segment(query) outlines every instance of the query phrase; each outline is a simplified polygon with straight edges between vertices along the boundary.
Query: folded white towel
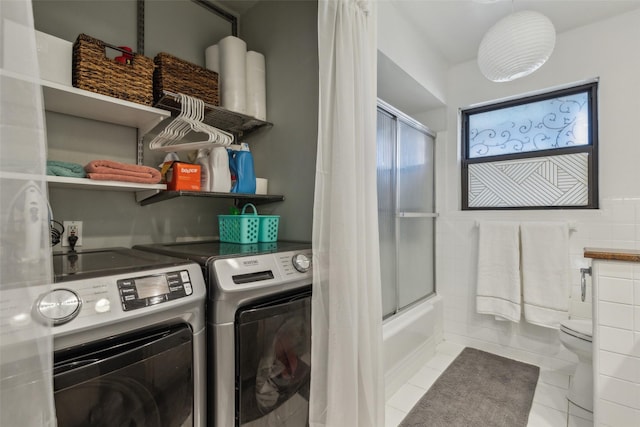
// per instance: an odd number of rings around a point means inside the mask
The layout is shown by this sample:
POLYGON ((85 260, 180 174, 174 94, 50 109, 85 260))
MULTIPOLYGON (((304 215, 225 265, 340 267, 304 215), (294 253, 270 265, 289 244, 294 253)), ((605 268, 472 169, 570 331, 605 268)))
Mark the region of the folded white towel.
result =
POLYGON ((488 221, 479 223, 478 267, 477 282, 476 309, 478 313, 495 315, 496 317, 515 322, 519 322, 521 315, 521 290, 519 252, 519 223, 501 222, 492 222, 488 221))
POLYGON ((569 300, 569 231, 567 223, 555 222, 529 222, 521 224, 522 265, 524 316, 527 322, 541 326, 558 329, 561 322, 568 318, 569 300))

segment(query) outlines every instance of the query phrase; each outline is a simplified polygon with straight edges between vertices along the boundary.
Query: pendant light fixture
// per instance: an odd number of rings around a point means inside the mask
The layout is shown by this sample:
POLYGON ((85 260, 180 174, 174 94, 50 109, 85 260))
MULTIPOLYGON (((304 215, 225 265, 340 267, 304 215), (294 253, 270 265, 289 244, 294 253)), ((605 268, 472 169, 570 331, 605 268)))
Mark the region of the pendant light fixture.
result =
POLYGON ((488 79, 495 82, 505 82, 529 75, 538 69, 547 61, 554 49, 556 36, 553 24, 545 15, 534 11, 521 11, 512 13, 499 21, 490 28, 481 41, 478 53, 478 65, 483 75, 488 79))

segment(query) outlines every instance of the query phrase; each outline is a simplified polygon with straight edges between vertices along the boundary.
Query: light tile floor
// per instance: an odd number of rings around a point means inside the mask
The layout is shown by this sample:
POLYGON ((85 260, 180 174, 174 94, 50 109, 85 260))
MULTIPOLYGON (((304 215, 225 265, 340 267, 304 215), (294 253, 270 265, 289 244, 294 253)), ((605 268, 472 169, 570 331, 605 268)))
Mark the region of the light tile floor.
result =
MULTIPOLYGON (((570 376, 563 372, 541 368, 532 406, 529 416, 528 427, 592 427, 594 422, 568 413, 568 403, 566 399, 566 392, 569 386, 570 376)), ((397 427, 407 414, 447 367, 461 352, 464 346, 446 341, 438 345, 435 356, 429 360, 421 370, 417 373, 393 395, 387 400, 385 410, 385 427, 397 427)))

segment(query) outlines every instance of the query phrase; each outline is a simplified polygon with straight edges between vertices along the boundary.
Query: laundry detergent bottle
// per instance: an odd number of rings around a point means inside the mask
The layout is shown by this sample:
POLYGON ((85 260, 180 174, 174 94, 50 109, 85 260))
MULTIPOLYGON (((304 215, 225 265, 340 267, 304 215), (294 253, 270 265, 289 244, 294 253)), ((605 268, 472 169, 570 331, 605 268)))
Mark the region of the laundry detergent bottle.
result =
POLYGON ((209 155, 210 185, 211 191, 216 192, 222 192, 229 193, 231 190, 231 177, 229 156, 225 147, 216 147, 211 150, 209 155))
POLYGON ((235 177, 235 182, 231 190, 232 193, 236 193, 255 194, 256 187, 256 183, 253 159, 252 155, 250 151, 237 151, 229 150, 229 164, 231 172, 235 177))
POLYGON ((209 158, 210 154, 209 150, 205 149, 199 149, 196 156, 195 163, 201 166, 201 183, 200 190, 208 192, 213 191, 210 184, 211 180, 211 170, 209 162, 209 158))

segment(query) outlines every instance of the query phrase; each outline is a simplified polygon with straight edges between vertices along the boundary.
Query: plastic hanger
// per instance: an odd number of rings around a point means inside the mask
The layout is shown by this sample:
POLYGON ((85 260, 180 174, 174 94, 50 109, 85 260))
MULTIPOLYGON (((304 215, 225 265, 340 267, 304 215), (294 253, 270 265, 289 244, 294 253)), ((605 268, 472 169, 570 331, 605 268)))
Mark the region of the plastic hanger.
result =
POLYGON ((150 141, 149 148, 153 150, 166 151, 177 151, 192 150, 202 148, 208 148, 213 145, 228 146, 232 144, 234 140, 234 136, 230 133, 206 124, 203 122, 205 115, 205 105, 202 100, 182 94, 177 94, 181 105, 181 110, 178 116, 172 121, 157 135, 150 141), (188 142, 180 142, 186 137, 189 132, 204 133, 207 137, 206 141, 188 142))

